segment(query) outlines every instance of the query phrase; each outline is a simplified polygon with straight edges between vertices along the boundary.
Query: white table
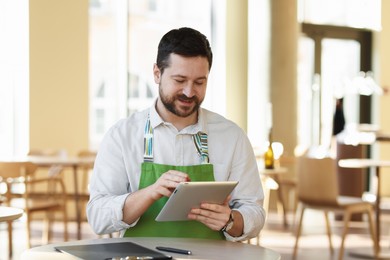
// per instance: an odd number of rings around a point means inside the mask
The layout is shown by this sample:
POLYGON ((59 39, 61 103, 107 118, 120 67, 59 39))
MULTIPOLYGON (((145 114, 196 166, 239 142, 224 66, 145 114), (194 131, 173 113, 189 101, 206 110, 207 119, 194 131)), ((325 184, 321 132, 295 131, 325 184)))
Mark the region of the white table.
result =
POLYGON ((21 217, 22 216, 24 211, 22 209, 11 207, 0 206, 0 222, 11 221, 15 220, 21 217))
POLYGON ((8 224, 8 228, 9 252, 9 256, 12 256, 12 225, 11 221, 18 219, 22 216, 24 211, 22 209, 11 207, 0 206, 0 222, 9 222, 8 224))
MULTIPOLYGON (((286 211, 286 207, 283 196, 283 185, 281 185, 280 176, 287 173, 288 171, 286 167, 276 167, 273 169, 266 169, 260 164, 262 163, 258 163, 258 167, 259 169, 260 175, 267 177, 265 178, 270 178, 274 180, 275 181, 277 185, 276 189, 277 193, 277 199, 279 204, 280 204, 279 208, 282 212, 283 218, 283 223, 286 228, 288 225, 286 211)), ((269 198, 265 198, 265 200, 269 200, 269 198)), ((268 206, 268 201, 267 204, 268 206)))
MULTIPOLYGON (((380 206, 381 197, 380 184, 380 168, 385 167, 390 167, 390 160, 363 159, 341 159, 338 163, 340 167, 347 168, 375 168, 377 180, 376 200, 375 205, 376 203, 376 232, 378 245, 380 241, 380 215, 381 211, 380 206)), ((390 259, 390 254, 382 252, 380 252, 380 259, 390 259)))
POLYGON ((189 250, 192 252, 192 255, 185 255, 174 253, 162 252, 165 254, 171 255, 174 259, 216 259, 235 260, 239 259, 252 260, 276 260, 281 259, 281 255, 273 250, 258 246, 237 242, 232 242, 219 240, 197 239, 189 238, 143 237, 135 237, 133 238, 119 238, 101 239, 83 240, 53 244, 31 248, 24 252, 21 257, 21 260, 43 259, 43 257, 49 257, 47 259, 59 259, 63 255, 55 250, 55 246, 102 244, 104 243, 127 242, 133 242, 145 247, 155 250, 156 246, 160 246, 171 247, 189 250))

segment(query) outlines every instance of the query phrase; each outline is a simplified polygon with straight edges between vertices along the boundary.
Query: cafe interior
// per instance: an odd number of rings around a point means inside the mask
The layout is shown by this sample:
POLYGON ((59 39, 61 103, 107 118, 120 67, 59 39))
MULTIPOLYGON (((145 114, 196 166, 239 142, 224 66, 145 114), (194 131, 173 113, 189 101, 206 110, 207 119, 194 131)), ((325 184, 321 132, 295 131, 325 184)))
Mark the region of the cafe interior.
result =
POLYGON ((88 198, 88 182, 100 141, 108 129, 117 121, 149 106, 159 93, 152 74, 158 42, 164 33, 173 28, 192 27, 204 33, 211 42, 214 57, 204 107, 221 114, 241 127, 247 134, 253 146, 265 195, 264 206, 267 213, 266 224, 258 237, 241 243, 272 249, 284 259, 357 259, 364 257, 390 260, 390 118, 386 115, 390 108, 389 92, 390 82, 390 24, 390 2, 385 0, 206 0, 202 1, 184 0, 34 0, 0 1, 0 134, 0 259, 20 259, 29 248, 66 241, 119 236, 115 234, 97 236, 88 226, 85 209, 88 198), (272 166, 265 167, 267 147, 272 147, 272 166), (3 217, 5 207, 16 209, 13 214, 3 217))

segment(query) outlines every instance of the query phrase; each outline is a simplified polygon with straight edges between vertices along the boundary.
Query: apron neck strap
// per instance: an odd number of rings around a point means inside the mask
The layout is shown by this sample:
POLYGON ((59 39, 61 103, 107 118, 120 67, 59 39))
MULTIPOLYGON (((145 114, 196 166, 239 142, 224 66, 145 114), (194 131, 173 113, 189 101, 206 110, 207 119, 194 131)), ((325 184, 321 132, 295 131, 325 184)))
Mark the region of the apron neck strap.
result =
MULTIPOLYGON (((153 149, 153 139, 154 135, 153 132, 153 128, 150 121, 150 116, 148 115, 144 130, 144 162, 153 162, 154 160, 153 149)), ((192 136, 193 142, 194 140, 195 147, 201 160, 201 164, 205 164, 209 163, 208 146, 208 138, 207 134, 202 132, 198 132, 197 134, 193 135, 192 136)))
POLYGON ((198 133, 192 136, 193 140, 199 156, 200 156, 202 165, 203 164, 205 164, 209 163, 208 146, 208 138, 207 134, 202 132, 198 132, 198 133))
POLYGON ((148 116, 145 126, 144 133, 144 162, 153 162, 154 158, 153 153, 153 128, 152 128, 149 115, 148 116))

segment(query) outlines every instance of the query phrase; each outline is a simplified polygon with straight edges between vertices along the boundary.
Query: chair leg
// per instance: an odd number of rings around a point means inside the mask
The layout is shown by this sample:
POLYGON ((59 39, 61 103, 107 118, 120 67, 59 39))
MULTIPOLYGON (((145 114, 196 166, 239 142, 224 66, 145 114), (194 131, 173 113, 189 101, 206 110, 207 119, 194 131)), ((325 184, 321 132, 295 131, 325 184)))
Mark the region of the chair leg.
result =
POLYGON ((344 214, 343 219, 344 217, 344 225, 342 237, 341 244, 339 251, 339 258, 337 259, 342 260, 343 258, 344 252, 344 248, 345 238, 349 228, 349 223, 351 216, 351 212, 347 209, 344 214))
POLYGON ((298 195, 296 188, 293 192, 294 192, 294 196, 293 209, 293 223, 295 223, 296 219, 296 213, 298 209, 298 198, 299 200, 298 195))
POLYGON ((266 178, 268 177, 263 177, 262 181, 263 181, 264 185, 263 183, 264 189, 264 196, 263 207, 265 210, 266 216, 268 216, 269 204, 270 193, 270 189, 271 188, 267 187, 266 182, 266 178))
POLYGON ((11 258, 13 253, 13 239, 12 232, 13 230, 12 225, 12 221, 8 221, 7 225, 8 227, 8 246, 9 258, 11 258))
POLYGON ((277 193, 277 211, 279 215, 282 215, 284 227, 286 227, 288 226, 286 212, 284 200, 283 196, 282 187, 280 184, 279 187, 276 191, 277 193))
POLYGON ((324 211, 324 214, 326 223, 326 227, 328 238, 330 250, 332 255, 333 255, 334 251, 334 249, 332 243, 331 234, 332 236, 331 231, 329 219, 328 212, 326 211, 324 211))
POLYGON ((50 217, 51 217, 49 212, 46 212, 43 221, 43 225, 44 223, 42 234, 42 239, 41 243, 44 245, 49 243, 50 239, 50 217))
POLYGON ((374 219, 373 215, 373 211, 371 207, 370 209, 367 210, 368 219, 370 232, 372 238, 373 244, 374 254, 376 259, 378 259, 379 253, 379 241, 377 241, 377 239, 374 219))
POLYGON ((26 215, 26 219, 27 219, 26 223, 26 227, 27 243, 27 248, 31 248, 31 240, 30 242, 31 236, 31 218, 30 213, 27 212, 26 215))
POLYGON ((294 249, 293 254, 293 259, 296 259, 297 254, 298 244, 301 233, 303 219, 305 208, 302 204, 302 207, 299 220, 298 226, 296 232, 296 237, 294 249))
POLYGON ((63 214, 64 230, 64 241, 68 241, 68 222, 67 215, 66 202, 63 206, 63 214))

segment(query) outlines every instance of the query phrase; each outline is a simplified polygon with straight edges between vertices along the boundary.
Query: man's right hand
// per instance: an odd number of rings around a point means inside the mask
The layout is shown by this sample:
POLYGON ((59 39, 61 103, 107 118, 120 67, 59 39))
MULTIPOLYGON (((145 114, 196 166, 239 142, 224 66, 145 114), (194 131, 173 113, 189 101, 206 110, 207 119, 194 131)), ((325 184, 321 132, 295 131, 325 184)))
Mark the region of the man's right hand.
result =
POLYGON ((159 179, 155 183, 137 191, 132 193, 126 199, 125 204, 123 210, 123 221, 130 224, 137 220, 155 201, 164 196, 169 197, 180 182, 190 181, 188 174, 179 171, 171 170, 161 175, 159 179))
POLYGON ((150 188, 151 195, 153 200, 157 200, 164 196, 169 197, 177 186, 180 184, 178 183, 190 181, 188 174, 179 171, 173 170, 169 170, 160 176, 160 178, 153 184, 148 187, 149 190, 150 188))

